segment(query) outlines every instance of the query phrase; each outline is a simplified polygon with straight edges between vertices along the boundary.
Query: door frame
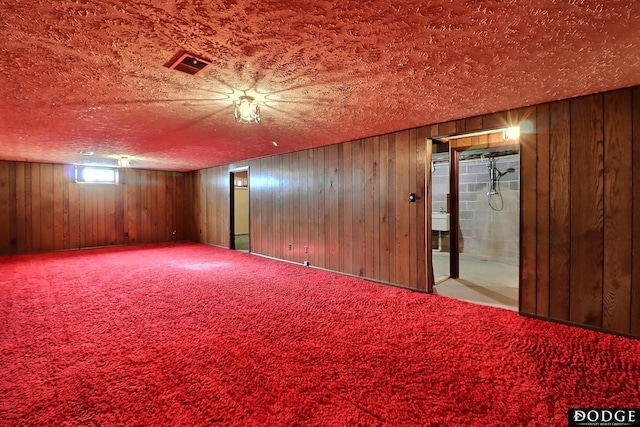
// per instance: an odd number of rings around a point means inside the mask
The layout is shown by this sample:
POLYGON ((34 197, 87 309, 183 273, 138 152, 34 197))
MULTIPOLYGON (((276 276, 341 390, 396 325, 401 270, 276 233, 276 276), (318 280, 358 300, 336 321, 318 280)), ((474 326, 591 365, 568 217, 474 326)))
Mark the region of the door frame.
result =
POLYGON ((230 186, 229 191, 229 249, 235 250, 235 178, 235 174, 241 172, 247 172, 247 190, 249 193, 249 204, 248 208, 249 220, 249 252, 251 252, 251 218, 250 214, 251 210, 250 183, 250 177, 249 166, 230 169, 229 172, 229 182, 230 186))
MULTIPOLYGON (((490 129, 450 135, 435 136, 426 138, 427 142, 427 165, 431 165, 432 159, 432 148, 433 140, 444 140, 449 142, 449 162, 450 166, 449 177, 450 249, 450 278, 459 278, 459 257, 460 253, 459 240, 459 171, 460 153, 471 148, 476 149, 505 146, 518 145, 521 149, 521 139, 516 143, 508 140, 490 141, 486 144, 455 145, 450 141, 460 139, 500 133, 510 126, 500 128, 490 129)), ((425 215, 427 219, 427 248, 431 248, 432 190, 432 181, 431 168, 428 168, 427 177, 427 192, 429 199, 425 205, 427 211, 425 215)), ((433 272, 433 259, 431 249, 427 252, 428 274, 428 293, 433 293, 433 284, 435 280, 433 272)), ((519 264, 519 272, 523 266, 519 264)))

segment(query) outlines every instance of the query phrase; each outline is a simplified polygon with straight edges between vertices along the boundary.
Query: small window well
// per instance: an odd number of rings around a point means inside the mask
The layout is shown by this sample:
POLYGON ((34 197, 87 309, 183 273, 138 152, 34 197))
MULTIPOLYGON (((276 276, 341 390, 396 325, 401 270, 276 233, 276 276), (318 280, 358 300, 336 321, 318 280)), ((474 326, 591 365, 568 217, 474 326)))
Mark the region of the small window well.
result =
POLYGON ((119 173, 118 169, 114 168, 83 166, 75 166, 75 183, 115 184, 119 184, 119 173))

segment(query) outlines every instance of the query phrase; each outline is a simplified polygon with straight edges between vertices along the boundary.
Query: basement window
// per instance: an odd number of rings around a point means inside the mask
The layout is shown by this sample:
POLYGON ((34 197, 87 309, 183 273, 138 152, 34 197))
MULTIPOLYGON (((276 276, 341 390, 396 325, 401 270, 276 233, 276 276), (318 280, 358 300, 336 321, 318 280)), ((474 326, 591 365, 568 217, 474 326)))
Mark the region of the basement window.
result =
POLYGON ((75 166, 75 182, 78 183, 112 184, 119 184, 119 172, 117 168, 98 167, 88 166, 75 166))

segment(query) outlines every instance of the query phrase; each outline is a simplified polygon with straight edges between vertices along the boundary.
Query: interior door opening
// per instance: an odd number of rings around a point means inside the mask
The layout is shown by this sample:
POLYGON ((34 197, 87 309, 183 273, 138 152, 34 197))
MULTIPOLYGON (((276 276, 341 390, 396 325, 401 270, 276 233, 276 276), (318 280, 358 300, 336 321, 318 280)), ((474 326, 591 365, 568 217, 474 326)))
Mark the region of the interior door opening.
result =
POLYGON ((249 252, 250 250, 249 191, 249 172, 247 168, 242 170, 235 170, 230 173, 230 181, 231 185, 230 198, 230 248, 241 251, 249 252))
POLYGON ((479 304, 490 305, 517 311, 519 294, 520 168, 518 140, 504 141, 501 130, 478 137, 463 135, 448 139, 432 140, 432 259, 435 283, 434 293, 479 304), (479 138, 485 139, 484 143, 479 143, 479 138))

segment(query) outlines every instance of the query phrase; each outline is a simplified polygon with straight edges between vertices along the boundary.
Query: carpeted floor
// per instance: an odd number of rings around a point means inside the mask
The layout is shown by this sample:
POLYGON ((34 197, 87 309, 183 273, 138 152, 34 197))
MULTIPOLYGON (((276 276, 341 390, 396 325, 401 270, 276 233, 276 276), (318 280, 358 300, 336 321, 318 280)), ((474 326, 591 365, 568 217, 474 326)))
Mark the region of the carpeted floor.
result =
POLYGON ((640 341, 524 318, 511 311, 476 305, 432 295, 422 294, 205 245, 178 243, 0 258, 0 426, 356 426, 566 426, 568 407, 640 407, 640 341))

